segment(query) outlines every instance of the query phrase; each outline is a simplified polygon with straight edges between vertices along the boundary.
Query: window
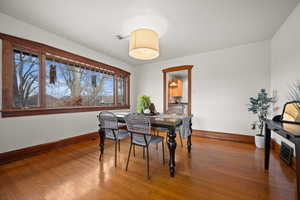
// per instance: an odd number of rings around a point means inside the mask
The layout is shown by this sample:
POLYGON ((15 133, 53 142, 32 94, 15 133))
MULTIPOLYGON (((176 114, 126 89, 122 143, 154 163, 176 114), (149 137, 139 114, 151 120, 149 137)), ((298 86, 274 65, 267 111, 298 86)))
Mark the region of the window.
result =
POLYGON ((43 114, 71 112, 78 112, 109 109, 107 110, 129 108, 129 73, 120 69, 57 49, 41 44, 5 35, 0 34, 0 39, 4 37, 3 44, 3 58, 4 62, 3 73, 3 95, 2 116, 13 116, 43 114))

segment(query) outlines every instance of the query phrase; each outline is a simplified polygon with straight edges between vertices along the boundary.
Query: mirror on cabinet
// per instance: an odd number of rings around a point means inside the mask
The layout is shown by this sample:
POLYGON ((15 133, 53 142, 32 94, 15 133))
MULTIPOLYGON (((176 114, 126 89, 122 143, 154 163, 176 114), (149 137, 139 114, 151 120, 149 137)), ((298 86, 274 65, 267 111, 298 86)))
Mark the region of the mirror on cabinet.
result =
POLYGON ((296 101, 292 101, 294 102, 289 102, 285 104, 282 116, 282 121, 285 122, 296 123, 300 123, 300 102, 296 101))

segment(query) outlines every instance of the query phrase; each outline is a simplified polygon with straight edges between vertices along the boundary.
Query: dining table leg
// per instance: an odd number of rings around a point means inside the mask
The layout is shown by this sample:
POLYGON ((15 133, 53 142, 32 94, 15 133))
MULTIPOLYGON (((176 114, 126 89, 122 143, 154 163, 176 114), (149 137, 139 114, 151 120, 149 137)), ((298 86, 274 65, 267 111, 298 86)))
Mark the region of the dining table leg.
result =
POLYGON ((269 168, 270 153, 271 141, 271 131, 266 123, 265 124, 265 136, 264 134, 265 142, 265 151, 264 162, 265 170, 268 170, 269 168))
POLYGON ((296 157, 296 174, 297 180, 296 178, 297 182, 297 199, 299 200, 300 198, 300 139, 296 138, 294 141, 295 145, 296 157))
POLYGON ((104 153, 104 145, 105 137, 105 133, 104 129, 100 128, 99 127, 99 132, 98 130, 100 141, 99 145, 100 155, 99 159, 100 161, 104 153))
POLYGON ((190 125, 189 129, 190 127, 190 132, 191 134, 188 136, 187 141, 188 152, 190 153, 191 151, 192 144, 191 139, 192 131, 192 119, 190 119, 190 125))
POLYGON ((170 176, 173 177, 175 176, 175 152, 177 144, 176 141, 176 136, 175 129, 176 128, 173 127, 169 128, 168 137, 168 145, 170 156, 169 164, 169 168, 170 176))

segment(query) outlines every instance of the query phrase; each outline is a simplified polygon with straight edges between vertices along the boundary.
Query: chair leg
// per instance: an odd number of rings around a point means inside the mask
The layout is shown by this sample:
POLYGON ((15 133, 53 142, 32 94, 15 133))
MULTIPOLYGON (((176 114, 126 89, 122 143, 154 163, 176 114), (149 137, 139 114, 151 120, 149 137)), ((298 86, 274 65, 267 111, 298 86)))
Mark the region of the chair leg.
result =
POLYGON ((118 150, 120 153, 120 140, 118 140, 118 150))
MULTIPOLYGON (((158 152, 158 144, 156 144, 156 149, 158 152)), ((159 135, 158 130, 156 130, 156 135, 159 135)))
POLYGON ((162 150, 163 162, 163 166, 165 163, 165 159, 164 146, 164 141, 162 139, 162 150))
POLYGON ((167 145, 168 143, 167 144, 168 141, 168 132, 166 132, 166 134, 165 141, 167 145))
POLYGON ((181 147, 183 147, 182 136, 181 138, 181 133, 179 131, 179 136, 181 144, 181 147))
POLYGON ((117 152, 118 140, 116 140, 115 143, 115 168, 117 165, 117 152))
POLYGON ((149 151, 148 146, 146 147, 147 153, 147 169, 148 179, 150 179, 149 165, 149 151))
POLYGON ((135 158, 135 145, 133 145, 133 155, 135 158))
POLYGON ((131 151, 132 147, 132 142, 130 145, 129 153, 126 165, 126 172, 128 170, 128 166, 130 158, 131 151))
POLYGON ((143 147, 143 159, 145 159, 145 147, 143 147))

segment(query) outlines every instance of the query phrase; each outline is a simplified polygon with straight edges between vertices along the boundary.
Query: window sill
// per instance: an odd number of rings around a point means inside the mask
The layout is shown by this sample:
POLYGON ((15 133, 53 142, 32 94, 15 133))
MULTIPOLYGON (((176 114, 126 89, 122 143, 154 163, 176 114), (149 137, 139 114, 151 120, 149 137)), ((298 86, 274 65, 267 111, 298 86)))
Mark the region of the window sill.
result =
POLYGON ((66 108, 41 108, 21 109, 8 109, 0 110, 1 114, 2 113, 2 118, 9 117, 28 116, 37 115, 58 114, 63 113, 67 113, 86 112, 96 111, 109 110, 115 110, 124 109, 128 109, 131 107, 128 105, 124 105, 126 106, 120 106, 108 107, 110 106, 105 107, 101 106, 97 107, 86 107, 66 108))

